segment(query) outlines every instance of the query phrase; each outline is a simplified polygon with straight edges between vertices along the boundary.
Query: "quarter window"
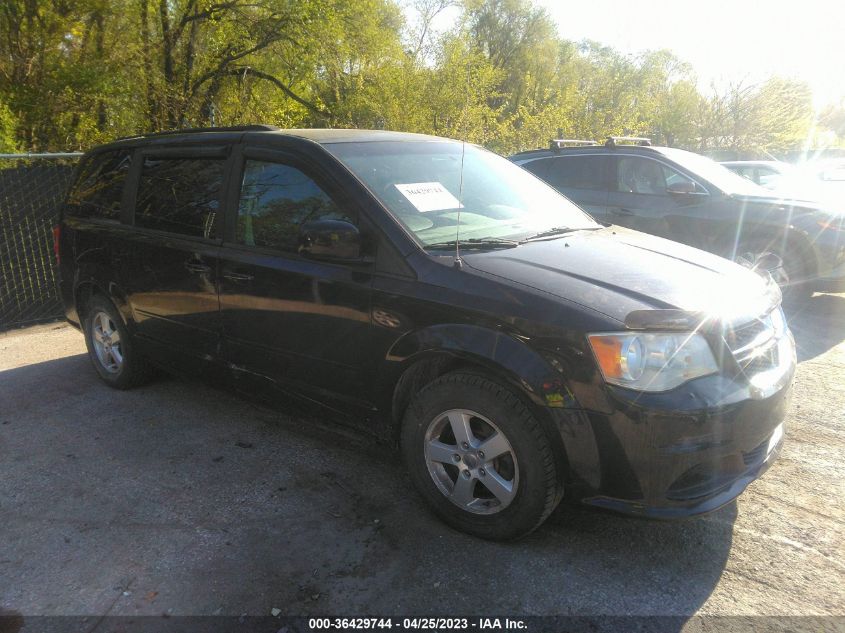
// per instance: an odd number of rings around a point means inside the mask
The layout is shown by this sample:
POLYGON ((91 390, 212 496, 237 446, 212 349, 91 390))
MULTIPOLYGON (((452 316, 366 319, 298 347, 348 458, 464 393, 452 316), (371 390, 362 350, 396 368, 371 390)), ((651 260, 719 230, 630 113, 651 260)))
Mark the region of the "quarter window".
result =
POLYGON ((123 150, 97 154, 88 159, 79 177, 68 198, 68 214, 75 217, 119 220, 124 183, 129 172, 130 152, 123 150))
POLYGON ((321 220, 342 220, 355 224, 354 219, 347 213, 341 210, 324 190, 311 178, 298 168, 283 163, 248 160, 245 167, 239 205, 236 232, 237 242, 245 245, 267 247, 296 253, 300 227, 306 223, 321 220))
POLYGON ((216 235, 215 222, 220 204, 220 193, 224 170, 224 160, 199 158, 181 159, 163 159, 148 157, 144 160, 136 205, 135 218, 136 226, 214 240, 216 235))

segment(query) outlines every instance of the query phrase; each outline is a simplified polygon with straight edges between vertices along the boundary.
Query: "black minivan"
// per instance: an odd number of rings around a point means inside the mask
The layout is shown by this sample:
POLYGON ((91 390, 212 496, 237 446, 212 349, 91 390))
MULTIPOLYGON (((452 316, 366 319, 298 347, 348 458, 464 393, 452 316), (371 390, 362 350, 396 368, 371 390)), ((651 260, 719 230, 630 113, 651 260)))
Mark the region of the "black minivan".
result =
POLYGON ((314 414, 340 417, 370 436, 400 448, 415 486, 437 514, 454 527, 485 538, 515 538, 536 529, 563 498, 647 517, 674 518, 710 511, 730 502, 777 457, 783 435, 783 422, 796 363, 794 343, 780 308, 781 293, 775 281, 706 252, 619 227, 601 225, 542 181, 505 159, 473 145, 431 136, 364 130, 280 130, 266 125, 166 133, 121 140, 85 154, 54 233, 67 320, 83 330, 93 366, 106 383, 121 390, 145 382, 154 366, 177 372, 215 376, 246 390, 304 401, 314 414))

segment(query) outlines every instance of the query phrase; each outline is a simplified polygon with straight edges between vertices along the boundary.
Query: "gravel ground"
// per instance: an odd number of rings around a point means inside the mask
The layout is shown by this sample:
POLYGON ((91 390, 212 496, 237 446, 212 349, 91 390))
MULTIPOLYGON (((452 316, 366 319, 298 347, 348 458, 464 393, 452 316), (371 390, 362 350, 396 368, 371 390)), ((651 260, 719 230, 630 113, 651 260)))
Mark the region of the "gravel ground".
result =
MULTIPOLYGON (((286 614, 375 614, 742 615, 845 615, 845 450, 845 295, 816 295, 791 320, 800 362, 782 457, 734 503, 708 516, 675 523, 654 523, 563 505, 538 532, 515 544, 487 543, 450 530, 430 515, 414 492, 396 457, 383 447, 371 446, 336 425, 298 419, 199 383, 166 378, 133 392, 115 392, 99 382, 86 356, 82 335, 66 325, 41 326, 0 335, 0 607, 25 615, 267 614, 276 607, 286 614)), ((824 621, 841 631, 842 619, 824 621)))

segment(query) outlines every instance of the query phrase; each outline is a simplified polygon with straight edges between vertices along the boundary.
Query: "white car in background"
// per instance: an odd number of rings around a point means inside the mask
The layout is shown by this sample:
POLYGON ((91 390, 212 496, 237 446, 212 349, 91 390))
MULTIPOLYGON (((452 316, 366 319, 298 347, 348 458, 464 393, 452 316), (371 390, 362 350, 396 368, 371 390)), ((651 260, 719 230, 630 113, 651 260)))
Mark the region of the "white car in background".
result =
POLYGON ((824 207, 845 212, 845 159, 829 159, 822 161, 809 161, 799 164, 795 164, 778 161, 727 161, 720 163, 734 172, 783 198, 817 202, 824 207))

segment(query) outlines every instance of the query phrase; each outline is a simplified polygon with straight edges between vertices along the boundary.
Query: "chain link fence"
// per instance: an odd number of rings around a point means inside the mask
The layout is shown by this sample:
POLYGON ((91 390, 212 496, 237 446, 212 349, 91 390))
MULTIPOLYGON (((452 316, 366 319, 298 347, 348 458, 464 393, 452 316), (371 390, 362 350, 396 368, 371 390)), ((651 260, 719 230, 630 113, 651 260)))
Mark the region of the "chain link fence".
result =
POLYGON ((57 275, 53 250, 52 228, 58 221, 58 211, 70 182, 74 168, 81 154, 65 153, 61 154, 26 154, 0 155, 0 331, 19 326, 42 322, 61 317, 62 309, 57 288, 57 275))

